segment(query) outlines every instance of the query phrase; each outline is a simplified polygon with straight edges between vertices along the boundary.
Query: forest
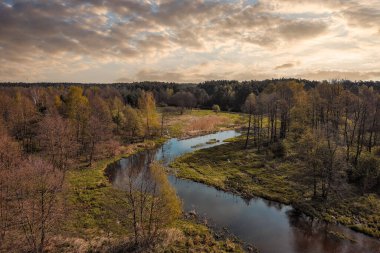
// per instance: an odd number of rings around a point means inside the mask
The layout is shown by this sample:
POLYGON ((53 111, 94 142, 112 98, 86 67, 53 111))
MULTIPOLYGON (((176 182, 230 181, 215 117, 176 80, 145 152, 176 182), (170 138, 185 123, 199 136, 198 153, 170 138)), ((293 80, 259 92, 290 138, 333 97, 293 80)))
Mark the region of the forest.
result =
POLYGON ((274 79, 262 81, 210 81, 197 84, 162 83, 156 82, 100 84, 50 83, 0 83, 0 252, 72 252, 76 248, 81 252, 182 252, 185 248, 193 251, 228 252, 254 251, 254 246, 244 246, 242 242, 228 236, 219 238, 206 226, 195 219, 187 219, 180 200, 167 178, 171 170, 159 162, 151 162, 145 171, 128 171, 122 190, 112 188, 105 175, 105 167, 124 157, 158 147, 170 138, 182 138, 203 135, 226 129, 236 129, 241 135, 230 140, 226 144, 184 155, 173 161, 169 166, 177 169, 178 177, 185 178, 237 194, 247 199, 258 196, 288 204, 312 217, 325 221, 344 225, 379 240, 380 233, 380 82, 356 82, 341 80, 319 82, 296 79, 274 79))

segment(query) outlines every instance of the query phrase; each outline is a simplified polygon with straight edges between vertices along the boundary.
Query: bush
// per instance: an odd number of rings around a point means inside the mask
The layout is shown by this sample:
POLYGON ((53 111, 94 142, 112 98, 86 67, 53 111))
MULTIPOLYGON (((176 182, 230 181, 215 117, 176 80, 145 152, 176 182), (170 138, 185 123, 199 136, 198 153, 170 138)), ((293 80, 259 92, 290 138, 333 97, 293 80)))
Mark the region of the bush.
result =
POLYGON ((284 157, 286 154, 286 150, 284 144, 281 142, 277 142, 275 143, 274 143, 270 145, 270 149, 274 156, 280 158, 284 157))
POLYGON ((375 147, 374 154, 376 157, 380 157, 380 147, 377 147, 376 149, 375 147))
POLYGON ((373 155, 369 153, 363 153, 359 159, 358 164, 355 169, 354 167, 352 178, 359 184, 363 193, 372 190, 377 185, 380 178, 380 167, 379 169, 380 162, 378 158, 377 158, 373 155))
POLYGON ((216 113, 220 112, 220 108, 219 105, 215 104, 212 106, 212 110, 216 113))

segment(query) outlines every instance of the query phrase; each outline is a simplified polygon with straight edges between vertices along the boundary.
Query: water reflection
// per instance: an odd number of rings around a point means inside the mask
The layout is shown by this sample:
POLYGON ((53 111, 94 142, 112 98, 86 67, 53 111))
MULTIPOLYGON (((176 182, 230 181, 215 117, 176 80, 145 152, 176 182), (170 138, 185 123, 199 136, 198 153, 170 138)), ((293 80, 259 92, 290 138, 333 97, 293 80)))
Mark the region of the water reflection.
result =
MULTIPOLYGON (((222 228, 227 228, 234 234, 246 242, 255 244, 263 253, 275 252, 288 253, 318 253, 322 252, 347 253, 361 252, 380 253, 380 241, 355 232, 342 226, 324 223, 306 216, 287 205, 257 197, 250 200, 243 199, 238 196, 220 191, 206 185, 187 180, 179 179, 171 174, 169 180, 182 200, 185 211, 195 210, 200 215, 207 218, 209 224, 222 228), (354 243, 347 240, 340 239, 336 233, 341 233, 355 241, 354 243)), ((154 159, 163 161, 166 165, 176 157, 193 150, 221 144, 224 139, 238 135, 234 130, 211 135, 184 140, 171 139, 159 149, 139 153, 109 166, 107 170, 107 175, 115 187, 123 188, 128 170, 138 170, 142 168, 146 168, 148 163, 154 159), (214 138, 220 141, 211 145, 196 146, 214 138)))

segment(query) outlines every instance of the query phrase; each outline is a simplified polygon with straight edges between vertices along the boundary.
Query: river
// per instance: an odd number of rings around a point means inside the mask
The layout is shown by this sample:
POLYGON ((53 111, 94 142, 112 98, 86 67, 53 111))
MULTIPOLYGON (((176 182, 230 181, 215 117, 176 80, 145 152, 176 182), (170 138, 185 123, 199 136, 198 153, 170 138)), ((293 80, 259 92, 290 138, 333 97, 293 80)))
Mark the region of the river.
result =
MULTIPOLYGON (((259 197, 247 200, 233 194, 218 190, 204 184, 178 178, 173 175, 169 175, 169 180, 183 203, 184 212, 194 211, 202 217, 206 217, 208 223, 217 229, 225 228, 244 242, 253 244, 263 253, 357 253, 361 252, 372 253, 380 253, 380 241, 342 226, 312 219, 288 205, 266 200, 259 197), (335 236, 332 236, 332 232, 342 233, 353 241, 339 239, 335 236)), ((166 165, 180 155, 197 150, 223 144, 224 140, 240 135, 235 131, 231 130, 184 140, 170 139, 161 147, 155 150, 141 152, 110 165, 107 169, 107 174, 114 187, 122 188, 125 181, 126 170, 132 166, 146 166, 152 159, 161 161, 166 165)))

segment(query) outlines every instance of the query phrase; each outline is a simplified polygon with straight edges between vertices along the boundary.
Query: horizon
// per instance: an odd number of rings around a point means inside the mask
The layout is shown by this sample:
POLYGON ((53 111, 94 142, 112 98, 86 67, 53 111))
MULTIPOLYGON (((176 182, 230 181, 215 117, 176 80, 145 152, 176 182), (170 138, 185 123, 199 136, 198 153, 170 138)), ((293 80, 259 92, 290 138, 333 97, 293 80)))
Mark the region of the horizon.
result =
POLYGON ((200 83, 209 80, 235 80, 240 81, 278 79, 302 79, 320 81, 327 80, 380 81, 380 2, 375 0, 354 1, 324 0, 312 3, 305 0, 207 0, 185 1, 174 0, 118 1, 53 1, 0 0, 0 7, 0 82, 27 83, 43 82, 60 83, 125 83, 150 81, 184 83, 200 83))
POLYGON ((125 84, 129 85, 146 83, 151 84, 164 84, 187 85, 197 85, 207 83, 218 82, 222 81, 231 82, 245 83, 254 82, 263 82, 270 81, 279 82, 283 81, 316 82, 321 83, 325 82, 330 83, 337 83, 350 82, 355 84, 362 83, 366 84, 367 83, 373 83, 377 84, 380 83, 380 80, 360 80, 338 79, 330 79, 316 80, 300 78, 286 77, 280 78, 271 78, 259 80, 255 79, 249 80, 235 80, 231 79, 207 80, 196 82, 182 82, 168 81, 148 80, 125 82, 74 82, 58 81, 35 81, 31 82, 23 81, 14 81, 6 82, 0 81, 0 85, 9 84, 16 84, 14 85, 21 84, 32 85, 45 84, 50 85, 48 84, 59 85, 112 85, 125 84))

